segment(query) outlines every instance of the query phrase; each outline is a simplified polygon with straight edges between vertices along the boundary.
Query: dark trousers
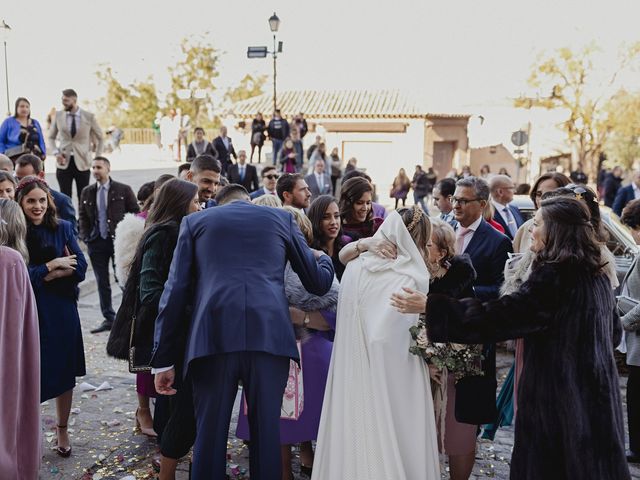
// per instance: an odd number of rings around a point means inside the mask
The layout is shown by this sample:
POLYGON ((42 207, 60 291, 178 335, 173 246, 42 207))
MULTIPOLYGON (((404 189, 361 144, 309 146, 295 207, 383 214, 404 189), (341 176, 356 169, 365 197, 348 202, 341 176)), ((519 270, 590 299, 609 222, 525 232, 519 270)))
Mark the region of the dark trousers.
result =
POLYGON ((183 382, 181 369, 177 369, 174 387, 177 391, 176 395, 169 396, 159 395, 156 400, 156 408, 154 412, 154 430, 158 433, 161 454, 166 458, 179 459, 186 455, 194 444, 196 436, 196 428, 191 380, 187 378, 183 382), (160 416, 157 426, 155 419, 160 416))
POLYGON ((416 194, 414 191, 414 204, 419 205, 421 206, 424 211, 427 215, 429 214, 429 210, 424 201, 424 199, 426 195, 420 194, 416 194))
POLYGON ((277 159, 278 153, 282 148, 283 144, 283 140, 275 139, 273 138, 271 139, 272 143, 272 154, 273 156, 272 161, 273 165, 277 165, 277 159))
MULTIPOLYGON (((629 372, 627 384, 627 391, 626 395, 627 401, 628 427, 629 431, 629 449, 636 454, 640 454, 640 367, 628 365, 629 372)), ((631 335, 636 334, 633 331, 631 335)))
POLYGON ((112 304, 112 296, 110 284, 109 265, 113 261, 114 251, 113 242, 111 238, 103 239, 100 237, 87 243, 88 251, 97 284, 102 314, 106 322, 113 323, 115 317, 115 313, 112 304))
POLYGON ((253 144, 252 142, 251 146, 250 161, 251 164, 252 162, 252 161, 255 149, 258 148, 258 163, 261 163, 261 155, 262 145, 253 144))
POLYGON ((224 480, 226 473, 226 460, 227 442, 230 420, 238 387, 238 381, 242 380, 248 407, 248 418, 251 438, 250 455, 250 472, 252 480, 281 480, 280 431, 280 415, 282 398, 288 377, 289 358, 261 352, 235 352, 204 357, 192 361, 189 372, 192 382, 197 434, 195 443, 192 476, 193 480, 224 480))
POLYGON ((89 184, 90 178, 90 170, 82 171, 78 170, 76 166, 74 156, 70 156, 69 163, 67 169, 62 169, 58 168, 56 172, 56 176, 59 186, 61 192, 66 195, 72 198, 72 187, 74 179, 76 183, 76 191, 78 199, 78 203, 80 206, 80 196, 83 189, 89 184))

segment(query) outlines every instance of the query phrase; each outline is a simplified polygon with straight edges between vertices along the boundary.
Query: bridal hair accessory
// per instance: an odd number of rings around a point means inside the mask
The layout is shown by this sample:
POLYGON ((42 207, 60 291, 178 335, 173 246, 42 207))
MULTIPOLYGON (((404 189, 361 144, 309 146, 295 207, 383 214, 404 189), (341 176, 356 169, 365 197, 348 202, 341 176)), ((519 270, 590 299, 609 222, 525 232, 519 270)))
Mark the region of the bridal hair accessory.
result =
POLYGON ((34 177, 25 180, 20 183, 16 189, 16 194, 20 192, 22 189, 31 184, 36 183, 40 184, 46 187, 48 191, 49 187, 45 180, 43 180, 39 178, 34 176, 34 177))
POLYGON ((418 223, 421 220, 423 212, 420 206, 414 204, 413 209, 413 215, 412 219, 410 223, 407 227, 407 230, 410 232, 418 223))

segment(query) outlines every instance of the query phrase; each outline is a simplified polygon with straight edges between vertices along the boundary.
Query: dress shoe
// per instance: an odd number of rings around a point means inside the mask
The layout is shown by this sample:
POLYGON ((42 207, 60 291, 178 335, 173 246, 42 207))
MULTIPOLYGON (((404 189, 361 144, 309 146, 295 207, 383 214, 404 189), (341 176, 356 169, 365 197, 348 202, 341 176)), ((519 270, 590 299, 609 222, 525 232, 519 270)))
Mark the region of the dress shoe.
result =
MULTIPOLYGON (((56 441, 56 445, 55 450, 58 455, 63 458, 67 458, 71 456, 72 450, 71 446, 67 447, 63 447, 59 446, 57 439, 56 441)), ((57 428, 59 430, 66 430, 68 426, 62 426, 58 425, 57 428)))
POLYGON ((629 463, 640 463, 640 454, 637 453, 633 451, 629 450, 628 452, 627 450, 626 458, 629 463))
POLYGON ((90 333, 94 334, 103 332, 108 331, 110 331, 112 327, 112 322, 108 322, 104 321, 104 322, 100 324, 97 328, 91 330, 90 333))

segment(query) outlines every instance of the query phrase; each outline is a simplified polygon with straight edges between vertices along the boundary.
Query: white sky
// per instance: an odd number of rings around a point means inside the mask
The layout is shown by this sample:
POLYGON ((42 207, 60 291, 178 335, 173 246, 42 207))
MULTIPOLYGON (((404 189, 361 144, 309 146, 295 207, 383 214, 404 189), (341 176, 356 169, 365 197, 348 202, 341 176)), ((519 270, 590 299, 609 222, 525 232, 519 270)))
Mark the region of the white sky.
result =
MULTIPOLYGON (((472 121, 470 135, 472 146, 504 142, 510 149, 509 136, 529 120, 533 121, 532 148, 536 154, 551 153, 561 138, 553 126, 558 116, 512 109, 508 100, 522 93, 533 93, 525 83, 538 52, 564 46, 579 47, 594 40, 602 49, 601 62, 606 71, 614 68, 619 45, 639 40, 640 1, 634 0, 541 0, 524 2, 504 0, 396 0, 392 2, 352 0, 325 0, 316 2, 285 0, 177 1, 125 0, 33 0, 29 2, 4 2, 0 15, 13 29, 8 44, 11 104, 18 95, 30 98, 35 117, 42 119, 52 106, 58 106, 61 89, 71 87, 78 91, 81 103, 102 95, 94 74, 100 63, 110 63, 124 83, 151 74, 161 89, 166 89, 168 82, 167 66, 175 60, 182 37, 209 31, 213 44, 224 52, 218 81, 222 90, 238 81, 246 73, 271 75, 271 59, 246 59, 248 45, 272 45, 267 20, 275 10, 282 21, 278 38, 284 42, 284 52, 278 60, 278 89, 363 89, 392 88, 412 91, 426 98, 431 111, 481 114, 487 119, 482 127, 472 121)), ((5 109, 4 65, 0 65, 1 109, 5 109)), ((624 80, 632 88, 640 87, 640 77, 637 72, 624 80)))

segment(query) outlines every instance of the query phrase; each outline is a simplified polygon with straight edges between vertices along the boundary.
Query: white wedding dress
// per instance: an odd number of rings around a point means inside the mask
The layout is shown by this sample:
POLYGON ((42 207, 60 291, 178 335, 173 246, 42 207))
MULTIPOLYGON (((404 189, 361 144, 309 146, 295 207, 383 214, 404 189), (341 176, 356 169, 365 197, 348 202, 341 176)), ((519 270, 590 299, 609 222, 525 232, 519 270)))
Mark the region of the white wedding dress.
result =
POLYGON ((411 338, 408 328, 417 323, 418 315, 399 314, 390 304, 391 295, 406 287, 428 292, 429 276, 424 261, 397 212, 392 212, 375 236, 389 239, 398 245, 398 258, 394 261, 382 259, 366 253, 349 263, 342 279, 338 304, 336 333, 320 423, 312 480, 439 480, 440 476, 435 420, 428 372, 424 360, 408 352, 411 338))

